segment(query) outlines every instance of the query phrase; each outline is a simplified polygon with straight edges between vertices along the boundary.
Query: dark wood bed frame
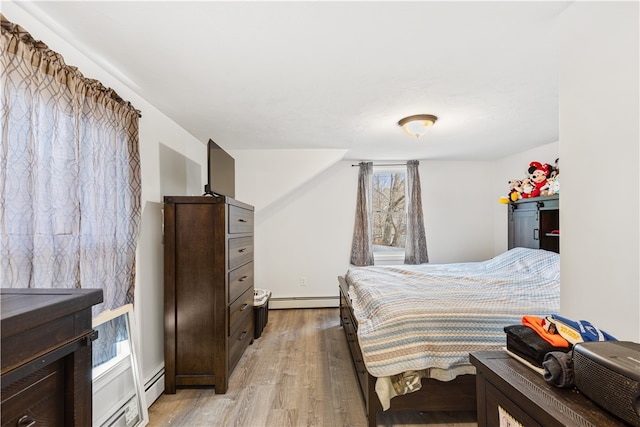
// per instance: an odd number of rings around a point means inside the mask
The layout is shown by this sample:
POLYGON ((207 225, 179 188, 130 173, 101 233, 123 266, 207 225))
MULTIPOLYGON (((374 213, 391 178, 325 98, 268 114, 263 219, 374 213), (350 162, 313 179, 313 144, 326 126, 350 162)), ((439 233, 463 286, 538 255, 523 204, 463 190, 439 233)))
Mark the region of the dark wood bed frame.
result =
MULTIPOLYGON (((419 391, 391 398, 391 406, 387 411, 411 411, 432 412, 455 411, 476 412, 476 388, 475 375, 461 375, 451 381, 441 381, 433 379, 422 379, 422 387, 419 391)), ((357 326, 348 292, 348 284, 343 276, 339 276, 340 304, 340 323, 344 330, 351 354, 354 367, 362 393, 369 427, 376 427, 377 412, 382 411, 381 403, 375 391, 375 385, 376 377, 369 374, 365 367, 356 334, 357 326)))

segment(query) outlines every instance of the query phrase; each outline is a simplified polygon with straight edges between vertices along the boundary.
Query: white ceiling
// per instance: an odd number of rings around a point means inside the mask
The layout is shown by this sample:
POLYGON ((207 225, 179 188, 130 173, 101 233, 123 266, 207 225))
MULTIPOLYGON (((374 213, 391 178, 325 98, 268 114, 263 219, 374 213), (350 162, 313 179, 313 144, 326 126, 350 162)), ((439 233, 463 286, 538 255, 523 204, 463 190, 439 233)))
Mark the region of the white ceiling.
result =
POLYGON ((344 158, 359 160, 444 159, 471 160, 494 159, 558 140, 558 49, 555 22, 570 2, 460 2, 456 1, 434 2, 342 2, 322 1, 289 2, 147 1, 65 2, 47 1, 21 4, 41 19, 43 13, 56 31, 204 143, 211 138, 227 149, 332 148, 349 150, 344 158), (426 113, 440 117, 431 132, 417 140, 403 133, 396 122, 404 116, 426 113))

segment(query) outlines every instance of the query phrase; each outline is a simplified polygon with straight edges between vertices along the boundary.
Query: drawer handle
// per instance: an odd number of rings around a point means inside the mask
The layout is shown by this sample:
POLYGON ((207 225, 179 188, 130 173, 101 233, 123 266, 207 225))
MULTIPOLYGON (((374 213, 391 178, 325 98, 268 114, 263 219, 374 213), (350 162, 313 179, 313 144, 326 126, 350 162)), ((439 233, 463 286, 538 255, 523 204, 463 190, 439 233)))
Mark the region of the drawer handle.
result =
POLYGON ((238 252, 241 253, 246 252, 247 250, 247 248, 241 248, 243 249, 239 249, 238 252))
POLYGON ((36 424, 36 420, 32 418, 27 415, 25 415, 19 419, 17 425, 19 427, 31 427, 35 425, 36 424))
POLYGON ((246 281, 248 278, 249 277, 245 275, 238 279, 241 282, 246 281))
POLYGON ((239 340, 240 341, 244 340, 248 333, 247 331, 243 331, 243 332, 240 337, 239 340))
POLYGON ((239 311, 243 311, 249 306, 246 302, 240 309, 239 311))
POLYGON ((240 222, 244 222, 242 223, 246 222, 248 222, 246 221, 248 220, 241 218, 237 220, 240 222))

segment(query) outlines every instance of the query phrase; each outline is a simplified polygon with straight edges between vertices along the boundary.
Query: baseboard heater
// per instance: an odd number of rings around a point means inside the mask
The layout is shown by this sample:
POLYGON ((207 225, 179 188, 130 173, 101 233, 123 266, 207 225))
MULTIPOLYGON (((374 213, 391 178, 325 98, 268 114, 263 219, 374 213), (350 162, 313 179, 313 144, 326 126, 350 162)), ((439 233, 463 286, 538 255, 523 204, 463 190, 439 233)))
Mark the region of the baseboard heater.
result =
POLYGON ((164 376, 165 372, 164 368, 164 364, 163 364, 157 368, 155 373, 144 385, 144 389, 147 405, 150 406, 163 394, 164 390, 164 376))
POLYGON ((272 297, 269 302, 269 309, 282 309, 305 308, 326 308, 339 307, 339 296, 319 296, 317 297, 290 297, 276 298, 272 297))

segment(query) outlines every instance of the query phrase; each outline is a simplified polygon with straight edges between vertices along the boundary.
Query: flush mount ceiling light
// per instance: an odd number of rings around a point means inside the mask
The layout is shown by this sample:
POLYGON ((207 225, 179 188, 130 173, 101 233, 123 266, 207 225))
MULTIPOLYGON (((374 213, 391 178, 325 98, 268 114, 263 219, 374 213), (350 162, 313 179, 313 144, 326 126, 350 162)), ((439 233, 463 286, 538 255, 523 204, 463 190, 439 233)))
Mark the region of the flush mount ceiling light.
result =
POLYGON ((408 135, 418 138, 424 134, 434 125, 437 120, 436 116, 428 114, 417 114, 419 115, 414 115, 403 118, 398 123, 408 135))

